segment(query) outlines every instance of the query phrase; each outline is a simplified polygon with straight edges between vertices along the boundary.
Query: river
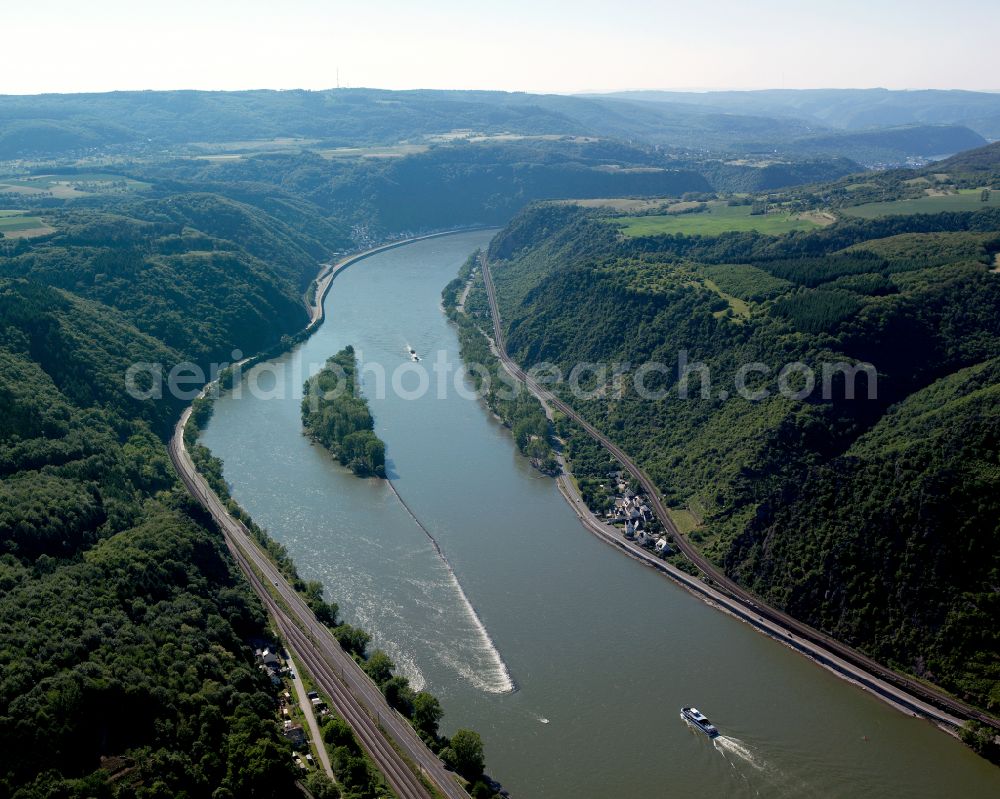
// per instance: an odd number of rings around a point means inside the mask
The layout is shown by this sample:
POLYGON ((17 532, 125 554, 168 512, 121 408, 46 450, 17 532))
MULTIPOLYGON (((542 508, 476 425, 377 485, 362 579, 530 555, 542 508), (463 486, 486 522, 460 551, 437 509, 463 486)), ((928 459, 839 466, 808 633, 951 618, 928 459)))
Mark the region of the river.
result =
POLYGON ((327 321, 310 339, 285 356, 251 370, 240 391, 220 398, 202 439, 223 462, 234 497, 289 550, 304 578, 321 580, 347 620, 366 628, 415 685, 437 693, 445 707, 444 732, 468 725, 483 734, 489 770, 517 797, 676 797, 696 791, 729 797, 983 797, 1000 795, 1000 771, 927 722, 910 718, 687 593, 660 575, 612 550, 585 531, 550 479, 538 475, 516 451, 508 432, 477 402, 450 388, 439 399, 436 375, 460 367, 456 335, 440 308, 440 292, 472 250, 487 243, 490 232, 471 232, 417 243, 372 256, 338 275, 325 302, 327 321), (387 469, 401 498, 442 549, 446 562, 385 481, 357 479, 300 433, 300 386, 307 373, 349 343, 369 368, 363 379, 378 434, 387 444, 387 469), (402 391, 416 393, 417 378, 405 352, 409 346, 425 357, 427 369, 440 357, 430 392, 416 399, 380 389, 375 363, 391 374, 403 366, 402 391), (714 744, 679 720, 679 707, 700 706, 724 732, 714 744))

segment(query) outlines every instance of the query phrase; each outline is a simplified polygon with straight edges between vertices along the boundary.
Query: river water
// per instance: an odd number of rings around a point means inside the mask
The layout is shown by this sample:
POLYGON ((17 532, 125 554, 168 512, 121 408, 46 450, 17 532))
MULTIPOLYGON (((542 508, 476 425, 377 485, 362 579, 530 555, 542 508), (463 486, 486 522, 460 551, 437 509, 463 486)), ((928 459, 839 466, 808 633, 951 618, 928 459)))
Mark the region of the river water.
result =
POLYGON ((551 479, 542 477, 517 454, 509 433, 476 402, 456 392, 449 373, 445 398, 438 398, 437 376, 460 366, 455 333, 440 308, 440 292, 472 250, 487 243, 490 232, 474 232, 416 243, 363 260, 336 278, 326 301, 327 322, 295 351, 251 371, 237 393, 221 398, 201 440, 223 459, 234 497, 291 553, 303 577, 322 581, 348 621, 366 628, 415 685, 438 694, 446 711, 444 732, 468 725, 483 734, 489 768, 516 797, 676 797, 698 791, 726 797, 1000 797, 1000 772, 930 724, 904 715, 687 593, 660 575, 612 550, 583 529, 551 479), (348 343, 368 367, 363 379, 378 434, 387 444, 387 469, 405 506, 384 481, 357 479, 300 434, 300 386, 306 376, 348 343), (705 711, 725 734, 714 743, 679 720, 678 708, 691 703, 705 711), (418 379, 406 353, 409 346, 425 357, 432 389, 417 399, 418 379), (374 363, 388 372, 384 393, 374 363), (390 386, 395 371, 402 393, 390 386), (444 561, 427 535, 439 542, 444 561))

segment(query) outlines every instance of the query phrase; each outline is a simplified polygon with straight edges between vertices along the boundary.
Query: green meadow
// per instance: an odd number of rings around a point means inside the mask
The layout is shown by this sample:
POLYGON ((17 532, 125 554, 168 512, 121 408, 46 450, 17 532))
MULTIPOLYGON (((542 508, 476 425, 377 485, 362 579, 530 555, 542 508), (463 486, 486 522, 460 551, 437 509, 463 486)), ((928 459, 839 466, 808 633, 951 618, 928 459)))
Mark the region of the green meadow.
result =
POLYGON ((775 212, 764 215, 751 215, 751 206, 729 206, 721 203, 710 205, 708 210, 698 213, 615 217, 608 221, 621 226, 623 235, 634 237, 674 234, 713 236, 730 231, 755 231, 767 234, 776 235, 798 230, 805 231, 820 227, 817 223, 800 217, 796 214, 775 212))
POLYGON ((68 199, 96 194, 120 193, 145 190, 150 188, 151 184, 118 175, 99 173, 68 173, 32 176, 23 176, 0 178, 0 191, 28 195, 47 193, 58 199, 68 199))
POLYGON ((36 229, 46 227, 38 217, 21 215, 21 212, 6 212, 0 212, 0 232, 11 232, 36 229))
POLYGON ((861 205, 842 209, 843 214, 869 219, 885 216, 896 215, 929 214, 948 212, 975 211, 987 207, 1000 207, 1000 191, 991 191, 987 202, 983 202, 981 198, 982 189, 961 190, 956 194, 932 196, 861 205))

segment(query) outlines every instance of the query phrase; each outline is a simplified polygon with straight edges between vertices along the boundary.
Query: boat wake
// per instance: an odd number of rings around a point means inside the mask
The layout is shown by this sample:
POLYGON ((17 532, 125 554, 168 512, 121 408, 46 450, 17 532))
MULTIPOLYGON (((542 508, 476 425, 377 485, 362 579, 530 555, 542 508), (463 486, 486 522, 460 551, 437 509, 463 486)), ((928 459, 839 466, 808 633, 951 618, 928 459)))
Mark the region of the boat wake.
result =
POLYGON ((489 693, 510 693, 517 689, 508 668, 485 626, 465 592, 449 560, 438 542, 403 499, 391 480, 387 480, 390 489, 404 509, 431 542, 435 552, 445 568, 450 582, 466 612, 480 640, 481 648, 491 662, 485 675, 451 658, 446 658, 446 662, 477 687, 489 693))
POLYGON ((747 789, 752 795, 769 799, 804 799, 826 795, 824 791, 820 791, 805 782, 798 776, 786 773, 765 759, 750 745, 736 738, 720 735, 713 740, 714 747, 724 758, 747 789))
POLYGON ((732 757, 740 759, 759 771, 766 771, 767 763, 748 746, 738 739, 723 735, 719 735, 713 741, 715 747, 728 760, 732 757))

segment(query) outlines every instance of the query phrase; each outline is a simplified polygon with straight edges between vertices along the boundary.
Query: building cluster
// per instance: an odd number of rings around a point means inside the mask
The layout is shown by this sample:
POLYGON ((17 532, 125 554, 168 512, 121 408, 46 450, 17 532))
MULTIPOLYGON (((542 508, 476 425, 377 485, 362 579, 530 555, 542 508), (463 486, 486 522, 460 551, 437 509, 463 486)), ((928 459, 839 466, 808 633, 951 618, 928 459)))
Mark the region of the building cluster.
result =
POLYGON ((318 719, 329 715, 330 711, 327 705, 319 696, 318 692, 314 691, 310 691, 307 695, 310 701, 312 710, 318 719))
MULTIPOLYGON (((258 667, 270 677, 273 684, 280 687, 285 686, 278 698, 283 737, 290 743, 294 751, 293 756, 294 764, 306 772, 316 764, 310 750, 310 740, 302 723, 298 721, 297 704, 287 686, 286 681, 294 681, 296 676, 287 657, 271 644, 254 649, 258 667)), ((307 695, 311 705, 310 709, 301 708, 303 713, 311 711, 319 718, 330 713, 329 708, 316 691, 310 691, 307 695)), ((317 746, 323 746, 322 741, 316 741, 317 746)))
POLYGON ((668 542, 665 536, 657 532, 658 522, 644 495, 633 491, 628 482, 628 474, 617 470, 609 475, 615 486, 615 494, 612 505, 605 513, 608 522, 622 527, 625 538, 665 556, 673 553, 673 549, 668 542))
POLYGON ((283 657, 281 657, 273 646, 265 646, 264 648, 255 648, 255 655, 259 668, 268 675, 275 686, 281 685, 283 677, 287 675, 290 671, 283 657))

